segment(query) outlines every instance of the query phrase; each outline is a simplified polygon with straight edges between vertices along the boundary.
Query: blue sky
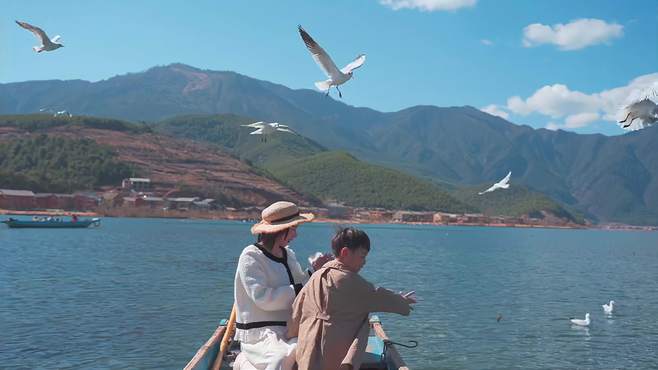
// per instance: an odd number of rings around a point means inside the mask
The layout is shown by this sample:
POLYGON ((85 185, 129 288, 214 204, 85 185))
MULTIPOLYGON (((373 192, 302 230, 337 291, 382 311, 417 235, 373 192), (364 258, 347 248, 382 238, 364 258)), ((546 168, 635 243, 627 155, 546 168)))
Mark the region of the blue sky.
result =
POLYGON ((233 71, 295 88, 313 88, 313 82, 324 79, 296 32, 299 23, 327 50, 340 68, 361 53, 368 54, 366 63, 342 89, 345 103, 385 111, 394 111, 416 105, 457 106, 470 105, 505 117, 514 123, 586 133, 623 134, 614 123, 616 113, 634 95, 639 95, 658 82, 658 1, 466 0, 221 1, 217 0, 173 1, 129 0, 43 1, 5 1, 0 19, 0 83, 48 79, 81 79, 95 81, 126 73, 142 71, 156 65, 180 62, 204 69, 233 71), (60 33, 65 48, 49 53, 35 54, 31 49, 37 39, 14 23, 17 18, 42 27, 51 37, 60 33))

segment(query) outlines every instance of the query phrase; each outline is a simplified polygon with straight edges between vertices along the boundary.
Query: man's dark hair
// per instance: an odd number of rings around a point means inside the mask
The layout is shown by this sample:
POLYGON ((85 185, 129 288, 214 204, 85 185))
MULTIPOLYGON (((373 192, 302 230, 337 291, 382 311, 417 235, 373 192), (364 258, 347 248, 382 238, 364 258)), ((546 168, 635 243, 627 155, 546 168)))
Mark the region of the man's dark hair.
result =
POLYGON ((369 251, 370 249, 370 240, 367 234, 362 230, 351 227, 339 227, 337 230, 332 240, 331 244, 334 255, 338 257, 342 248, 345 247, 355 252, 358 248, 363 248, 369 251))

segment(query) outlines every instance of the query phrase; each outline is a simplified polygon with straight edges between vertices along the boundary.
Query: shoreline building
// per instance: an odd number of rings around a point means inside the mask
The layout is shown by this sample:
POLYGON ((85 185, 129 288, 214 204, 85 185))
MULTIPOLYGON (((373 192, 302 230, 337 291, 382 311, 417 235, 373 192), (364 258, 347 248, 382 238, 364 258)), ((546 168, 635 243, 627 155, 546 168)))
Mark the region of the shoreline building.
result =
POLYGON ((132 190, 138 192, 147 192, 151 191, 152 187, 152 181, 148 178, 127 178, 122 181, 122 188, 128 190, 132 190))

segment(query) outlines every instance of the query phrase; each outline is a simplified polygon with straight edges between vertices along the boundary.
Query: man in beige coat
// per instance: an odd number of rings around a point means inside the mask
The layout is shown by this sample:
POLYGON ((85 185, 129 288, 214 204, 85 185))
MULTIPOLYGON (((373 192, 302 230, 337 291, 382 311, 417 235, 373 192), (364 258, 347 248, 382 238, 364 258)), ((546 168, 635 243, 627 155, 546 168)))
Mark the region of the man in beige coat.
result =
POLYGON ((369 330, 368 315, 372 312, 388 312, 409 315, 414 298, 408 295, 404 296, 382 288, 376 288, 357 273, 365 264, 367 255, 370 249, 370 240, 365 232, 352 228, 346 228, 338 231, 332 240, 332 248, 337 259, 327 263, 311 277, 294 301, 292 316, 288 323, 288 337, 298 337, 296 357, 299 370, 322 370, 359 369, 368 339, 369 330))

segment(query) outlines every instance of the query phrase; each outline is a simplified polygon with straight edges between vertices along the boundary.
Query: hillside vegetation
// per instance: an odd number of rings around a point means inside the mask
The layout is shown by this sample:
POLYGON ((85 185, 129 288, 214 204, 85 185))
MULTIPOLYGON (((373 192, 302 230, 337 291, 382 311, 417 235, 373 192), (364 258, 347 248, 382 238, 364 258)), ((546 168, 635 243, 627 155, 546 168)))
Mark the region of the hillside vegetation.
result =
POLYGON ((136 133, 150 132, 150 128, 144 124, 136 124, 120 120, 94 117, 84 116, 75 116, 71 117, 61 116, 55 116, 48 114, 29 114, 25 115, 0 115, 0 127, 16 127, 28 131, 35 131, 63 126, 75 126, 116 131, 136 133))
POLYGON ((502 189, 481 195, 477 193, 485 189, 489 186, 487 184, 480 187, 469 187, 459 188, 450 193, 452 196, 478 209, 486 215, 493 216, 506 216, 517 217, 525 215, 536 218, 544 218, 542 211, 550 213, 557 217, 579 223, 583 223, 584 221, 582 214, 567 209, 543 194, 531 190, 526 187, 518 185, 512 186, 508 189, 502 189))
POLYGON ((311 140, 302 136, 288 133, 280 132, 267 136, 265 142, 262 135, 249 135, 256 129, 240 126, 256 121, 251 119, 234 115, 191 115, 176 117, 154 125, 155 130, 175 137, 201 141, 217 145, 226 151, 240 158, 260 167, 267 167, 275 164, 297 159, 324 151, 323 147, 311 140))
POLYGON ((457 212, 466 212, 475 210, 449 195, 435 184, 421 180, 398 171, 365 163, 344 152, 326 152, 281 165, 268 168, 278 179, 301 192, 310 194, 325 201, 339 201, 348 205, 363 207, 380 207, 390 209, 397 209, 457 212))
POLYGON ((46 192, 70 192, 78 190, 90 190, 100 186, 120 183, 123 178, 130 177, 134 172, 132 167, 116 159, 115 153, 91 140, 85 139, 69 139, 40 135, 0 143, 0 187, 6 188, 25 189, 46 192))

